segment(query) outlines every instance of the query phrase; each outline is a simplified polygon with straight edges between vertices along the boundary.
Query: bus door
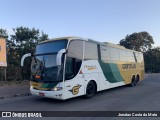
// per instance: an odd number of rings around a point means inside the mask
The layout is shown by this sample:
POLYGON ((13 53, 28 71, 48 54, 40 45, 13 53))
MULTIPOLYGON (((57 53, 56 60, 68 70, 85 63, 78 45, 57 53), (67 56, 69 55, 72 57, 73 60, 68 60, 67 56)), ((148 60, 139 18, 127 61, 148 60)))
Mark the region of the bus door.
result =
POLYGON ((64 97, 68 98, 77 96, 85 94, 84 93, 84 78, 83 74, 81 70, 83 55, 83 41, 79 40, 74 40, 72 41, 71 41, 69 45, 67 54, 66 55, 65 74, 65 94, 66 96, 64 97))
POLYGON ((81 74, 81 70, 80 70, 75 77, 69 80, 65 80, 64 85, 65 83, 65 95, 67 96, 64 96, 68 98, 73 97, 83 95, 85 91, 84 90, 84 77, 82 73, 81 74))

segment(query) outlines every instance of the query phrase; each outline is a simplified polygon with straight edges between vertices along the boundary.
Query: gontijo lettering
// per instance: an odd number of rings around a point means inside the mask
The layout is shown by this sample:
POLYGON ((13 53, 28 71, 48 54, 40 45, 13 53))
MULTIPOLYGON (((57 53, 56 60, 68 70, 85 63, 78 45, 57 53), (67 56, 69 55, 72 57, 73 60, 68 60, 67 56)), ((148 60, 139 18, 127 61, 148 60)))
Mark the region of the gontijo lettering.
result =
POLYGON ((136 64, 122 64, 122 68, 125 69, 135 69, 136 68, 136 64))

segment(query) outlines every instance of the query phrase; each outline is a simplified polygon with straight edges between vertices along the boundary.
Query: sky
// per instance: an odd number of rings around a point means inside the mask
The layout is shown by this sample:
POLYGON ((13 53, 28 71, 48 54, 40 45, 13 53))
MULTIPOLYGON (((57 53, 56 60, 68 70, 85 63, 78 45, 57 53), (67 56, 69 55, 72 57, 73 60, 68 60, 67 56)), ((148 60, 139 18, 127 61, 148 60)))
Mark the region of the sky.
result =
POLYGON ((109 42, 113 43, 118 44, 120 40, 125 38, 125 36, 131 34, 135 32, 147 31, 153 38, 155 43, 154 46, 160 46, 160 0, 0 0, 0 28, 7 29, 9 34, 13 34, 12 28, 14 28, 22 26, 31 28, 36 27, 34 28, 42 30, 49 35, 49 38, 52 38, 68 36, 76 36, 85 38, 89 38, 98 41, 105 42, 109 42))

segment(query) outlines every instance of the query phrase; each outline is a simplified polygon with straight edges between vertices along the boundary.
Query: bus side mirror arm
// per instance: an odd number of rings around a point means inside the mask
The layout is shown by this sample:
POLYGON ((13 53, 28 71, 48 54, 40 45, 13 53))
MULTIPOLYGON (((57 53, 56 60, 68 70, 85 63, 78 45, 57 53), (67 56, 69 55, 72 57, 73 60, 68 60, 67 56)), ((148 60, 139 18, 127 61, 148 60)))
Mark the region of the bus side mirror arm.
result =
POLYGON ((24 62, 25 58, 32 56, 31 55, 31 53, 26 53, 28 54, 23 55, 21 59, 21 67, 25 66, 24 65, 24 62))
POLYGON ((68 49, 67 48, 65 53, 67 54, 68 53, 68 49))
POLYGON ((63 49, 59 51, 56 58, 56 62, 59 67, 61 64, 61 60, 63 52, 64 53, 66 53, 66 49, 63 49))

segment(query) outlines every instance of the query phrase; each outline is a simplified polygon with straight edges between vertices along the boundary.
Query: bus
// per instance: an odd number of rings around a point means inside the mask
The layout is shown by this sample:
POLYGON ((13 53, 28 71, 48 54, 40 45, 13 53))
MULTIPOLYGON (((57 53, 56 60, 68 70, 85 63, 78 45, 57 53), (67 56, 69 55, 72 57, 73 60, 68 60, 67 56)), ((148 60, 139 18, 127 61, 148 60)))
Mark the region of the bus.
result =
POLYGON ((144 79, 144 66, 143 53, 127 49, 123 47, 118 45, 105 42, 101 42, 95 41, 91 39, 86 39, 79 37, 60 37, 62 38, 57 38, 49 40, 44 41, 40 43, 36 46, 34 54, 27 54, 22 57, 21 65, 23 66, 24 59, 29 56, 32 56, 31 70, 30 91, 32 95, 64 100, 75 97, 85 95, 87 99, 94 96, 96 92, 116 87, 125 85, 136 86, 138 82, 144 79))

